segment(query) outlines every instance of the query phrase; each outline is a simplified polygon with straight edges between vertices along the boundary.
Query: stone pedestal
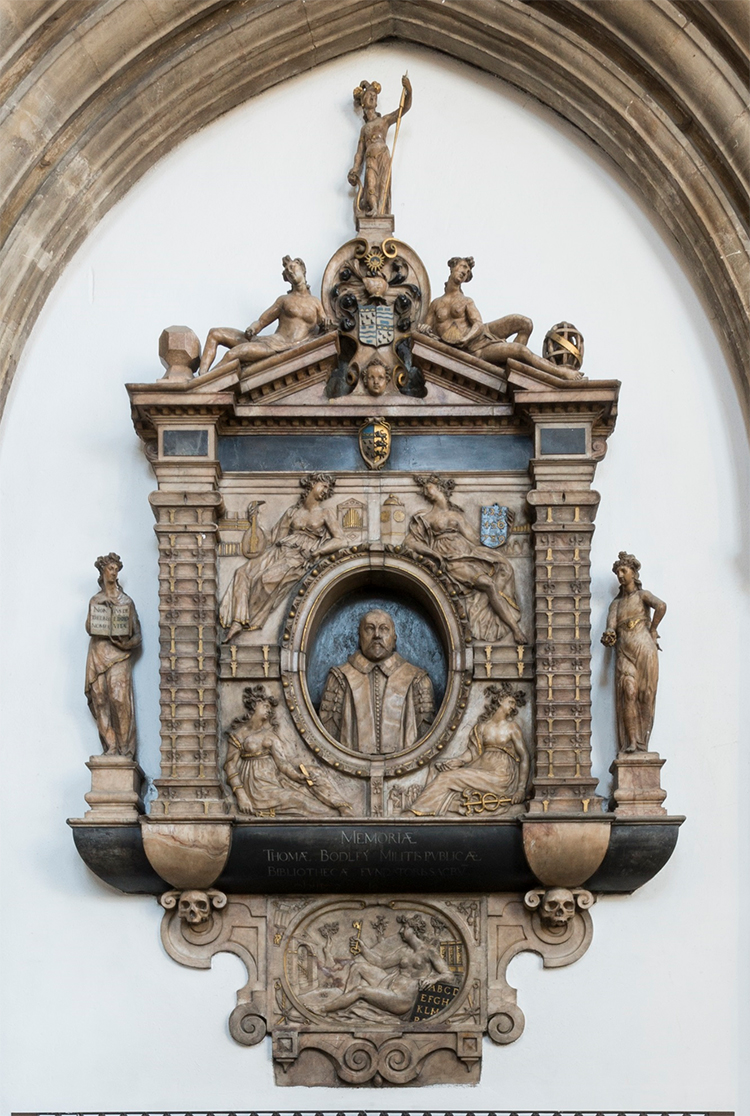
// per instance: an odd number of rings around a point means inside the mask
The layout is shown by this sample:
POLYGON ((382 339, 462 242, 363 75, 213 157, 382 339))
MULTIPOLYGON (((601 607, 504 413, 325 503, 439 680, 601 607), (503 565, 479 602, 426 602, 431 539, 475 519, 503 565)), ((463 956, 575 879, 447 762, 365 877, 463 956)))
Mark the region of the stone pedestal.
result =
POLYGON ((91 772, 92 783, 91 791, 84 796, 90 807, 82 820, 91 824, 131 823, 136 822, 144 810, 141 791, 145 775, 135 760, 120 755, 98 755, 90 757, 86 765, 91 772))
POLYGON ((613 796, 616 804, 615 815, 622 817, 644 817, 665 815, 668 811, 661 805, 667 796, 660 784, 660 771, 666 761, 654 752, 620 753, 609 768, 614 777, 614 789, 613 796))
POLYGON ((368 239, 369 244, 377 244, 394 235, 395 221, 393 214, 385 214, 378 216, 370 217, 359 215, 355 215, 355 224, 357 232, 368 239))

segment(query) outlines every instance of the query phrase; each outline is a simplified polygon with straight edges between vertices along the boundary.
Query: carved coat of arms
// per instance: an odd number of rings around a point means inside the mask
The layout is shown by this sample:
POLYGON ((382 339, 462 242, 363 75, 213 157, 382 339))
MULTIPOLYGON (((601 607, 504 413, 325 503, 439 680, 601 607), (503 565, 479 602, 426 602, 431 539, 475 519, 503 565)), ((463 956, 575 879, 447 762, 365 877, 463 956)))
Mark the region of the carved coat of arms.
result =
POLYGON ((370 469, 381 469, 388 459, 391 447, 391 425, 382 419, 371 419, 359 431, 359 443, 360 451, 365 462, 370 469))
POLYGON ((360 306, 359 311, 359 339, 362 344, 379 347, 390 344, 394 338, 394 330, 393 307, 385 305, 378 306, 360 306))
POLYGON ((495 503, 488 506, 481 506, 480 537, 482 545, 492 548, 498 548, 506 544, 510 525, 509 508, 495 503))

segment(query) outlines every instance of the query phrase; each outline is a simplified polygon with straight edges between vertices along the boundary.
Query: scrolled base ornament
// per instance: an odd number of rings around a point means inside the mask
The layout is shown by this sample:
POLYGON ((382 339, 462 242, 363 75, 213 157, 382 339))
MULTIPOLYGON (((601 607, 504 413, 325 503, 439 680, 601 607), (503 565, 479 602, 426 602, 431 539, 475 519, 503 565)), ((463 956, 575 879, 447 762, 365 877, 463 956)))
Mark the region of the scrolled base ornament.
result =
POLYGON ((481 1057, 481 1032, 466 1031, 457 1033, 405 1034, 397 1037, 372 1034, 367 1037, 324 1033, 275 1033, 273 1050, 277 1085, 366 1086, 374 1087, 449 1083, 472 1084, 478 1082, 481 1057))
POLYGON ((525 1027, 525 1016, 519 1007, 514 1004, 507 1004, 501 1012, 498 1012, 489 1018, 487 1028, 488 1037, 497 1045, 508 1045, 516 1041, 521 1035, 525 1027))
POLYGON ((267 1027, 266 1022, 254 1009, 251 1004, 241 1003, 234 1008, 229 1017, 228 1024, 231 1037, 240 1045, 249 1046, 257 1045, 267 1035, 267 1027))
POLYGON ((337 1067, 339 1076, 352 1084, 363 1084, 373 1078, 378 1071, 378 1052, 376 1047, 372 1042, 362 1039, 354 1039, 345 1048, 339 1066, 337 1067))

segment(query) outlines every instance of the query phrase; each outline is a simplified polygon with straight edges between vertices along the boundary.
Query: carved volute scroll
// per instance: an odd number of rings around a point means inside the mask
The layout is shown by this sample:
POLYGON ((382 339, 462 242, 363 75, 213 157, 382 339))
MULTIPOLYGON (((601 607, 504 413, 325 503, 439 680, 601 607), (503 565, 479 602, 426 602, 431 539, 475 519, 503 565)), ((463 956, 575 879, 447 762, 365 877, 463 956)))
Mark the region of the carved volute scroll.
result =
MULTIPOLYGON (((656 686, 656 629, 666 606, 637 583, 637 560, 623 553, 614 567, 622 588, 610 611, 604 642, 616 647, 618 748, 613 809, 591 770, 591 543, 599 498, 592 481, 616 420, 619 382, 582 376, 583 337, 569 321, 547 331, 542 357, 529 348, 533 322, 521 313, 486 321, 464 290, 476 263, 471 256, 451 256, 445 292, 431 301, 429 277, 417 253, 395 235, 389 201, 391 160, 385 137, 411 107, 411 87, 404 78, 401 109, 379 117, 376 82, 362 82, 355 96, 365 119, 349 181, 356 190, 356 237, 335 250, 324 271, 319 300, 308 287, 303 260, 282 258, 289 287, 248 329, 213 328, 202 351, 188 326, 165 329, 158 347, 167 374, 156 382, 128 385, 134 421, 158 481, 151 499, 158 542, 161 769, 148 815, 142 814, 126 685, 117 710, 103 680, 90 685, 90 701, 108 756, 91 758, 90 814, 73 824, 80 853, 109 883, 161 895, 163 946, 180 964, 205 968, 222 949, 240 955, 249 973, 228 1023, 233 1039, 249 1047, 270 1033, 277 1084, 335 1086, 478 1081, 483 1034, 502 1045, 519 1038, 525 1023, 505 971, 518 951, 534 950, 548 967, 572 964, 591 944, 593 892, 632 891, 667 862, 681 823, 661 806, 660 757, 648 750, 656 686)), ((120 609, 136 641, 136 611, 117 587, 116 555, 101 558, 107 609, 120 609)), ((110 637, 90 622, 92 680, 110 637)))

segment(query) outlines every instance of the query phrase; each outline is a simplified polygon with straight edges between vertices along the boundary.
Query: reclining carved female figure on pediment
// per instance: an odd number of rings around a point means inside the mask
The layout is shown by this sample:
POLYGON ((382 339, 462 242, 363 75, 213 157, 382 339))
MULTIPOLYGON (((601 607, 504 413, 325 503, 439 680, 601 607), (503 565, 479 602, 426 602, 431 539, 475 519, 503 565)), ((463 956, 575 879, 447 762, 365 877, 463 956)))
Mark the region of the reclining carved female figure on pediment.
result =
POLYGON ((448 262, 449 277, 445 285, 445 293, 431 302, 424 322, 416 326, 417 331, 436 338, 445 344, 455 347, 491 364, 504 365, 510 357, 559 378, 576 380, 581 378, 581 373, 576 369, 553 363, 533 353, 526 345, 534 326, 530 319, 521 315, 513 314, 485 323, 472 299, 463 293, 462 285, 473 278, 474 257, 452 257, 448 262))
POLYGON ((229 350, 215 367, 220 368, 238 359, 241 364, 253 363, 297 346, 326 331, 327 324, 322 304, 312 294, 306 279, 306 266, 303 260, 286 255, 282 259, 282 278, 291 285, 290 291, 280 297, 250 326, 244 331, 226 327, 216 327, 209 331, 199 367, 199 375, 206 373, 214 360, 219 346, 228 346, 229 350), (279 322, 276 333, 260 338, 259 333, 275 321, 279 322))

